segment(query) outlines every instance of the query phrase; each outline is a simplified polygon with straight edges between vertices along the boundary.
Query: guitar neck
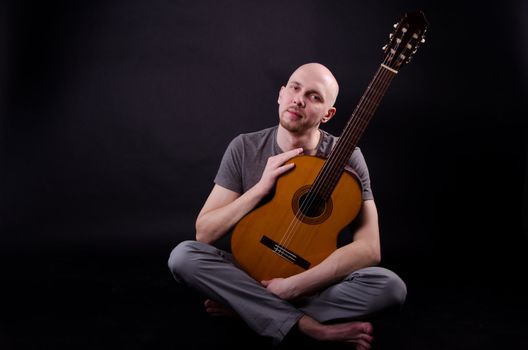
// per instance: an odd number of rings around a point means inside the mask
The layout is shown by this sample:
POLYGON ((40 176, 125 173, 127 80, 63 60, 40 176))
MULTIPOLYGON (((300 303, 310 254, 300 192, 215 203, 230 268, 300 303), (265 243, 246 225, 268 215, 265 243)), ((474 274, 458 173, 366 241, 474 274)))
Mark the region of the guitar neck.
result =
POLYGON ((411 57, 416 51, 419 45, 425 41, 424 34, 429 25, 422 11, 417 12, 407 13, 399 22, 394 25, 395 31, 390 34, 390 42, 383 47, 386 55, 351 116, 336 145, 329 156, 314 182, 310 191, 314 193, 316 197, 325 200, 329 199, 343 172, 348 161, 367 126, 378 107, 392 80, 402 66, 410 61, 411 57))
POLYGON ((335 158, 340 168, 343 168, 351 155, 378 107, 390 84, 393 78, 397 72, 381 64, 360 100, 341 135, 333 151, 330 155, 330 158, 335 158))
POLYGON ((314 184, 314 188, 321 188, 319 195, 326 199, 329 198, 358 142, 379 105, 397 71, 381 64, 348 121, 336 145, 330 154, 314 184))

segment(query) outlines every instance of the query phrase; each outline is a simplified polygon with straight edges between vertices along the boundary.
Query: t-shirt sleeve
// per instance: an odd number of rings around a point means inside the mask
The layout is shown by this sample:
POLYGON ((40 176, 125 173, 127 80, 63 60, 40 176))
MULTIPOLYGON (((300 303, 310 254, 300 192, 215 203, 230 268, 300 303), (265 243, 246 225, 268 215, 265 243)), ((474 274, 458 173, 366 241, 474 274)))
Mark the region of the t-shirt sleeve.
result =
POLYGON ((373 192, 371 186, 369 171, 364 157, 359 147, 357 147, 353 153, 350 161, 350 165, 357 175, 361 184, 362 188, 362 196, 363 200, 370 200, 374 199, 373 192))
POLYGON ((223 156, 218 170, 214 180, 215 184, 236 192, 242 194, 243 190, 241 168, 243 153, 243 145, 241 137, 237 135, 230 143, 226 149, 223 156))

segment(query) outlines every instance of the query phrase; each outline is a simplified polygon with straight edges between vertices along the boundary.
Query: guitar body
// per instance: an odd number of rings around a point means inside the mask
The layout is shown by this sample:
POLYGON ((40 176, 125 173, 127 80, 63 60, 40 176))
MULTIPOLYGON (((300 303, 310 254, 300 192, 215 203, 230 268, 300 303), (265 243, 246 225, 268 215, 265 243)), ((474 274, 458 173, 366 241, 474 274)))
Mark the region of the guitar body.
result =
POLYGON ((303 201, 324 164, 324 159, 311 156, 300 156, 289 161, 295 163, 295 168, 278 179, 275 193, 271 200, 251 211, 235 226, 231 239, 231 248, 236 261, 251 276, 258 281, 278 277, 286 277, 299 273, 316 265, 337 249, 337 239, 340 232, 357 216, 362 204, 361 187, 356 177, 346 171, 342 174, 330 199, 321 204, 319 211, 303 213, 303 201))

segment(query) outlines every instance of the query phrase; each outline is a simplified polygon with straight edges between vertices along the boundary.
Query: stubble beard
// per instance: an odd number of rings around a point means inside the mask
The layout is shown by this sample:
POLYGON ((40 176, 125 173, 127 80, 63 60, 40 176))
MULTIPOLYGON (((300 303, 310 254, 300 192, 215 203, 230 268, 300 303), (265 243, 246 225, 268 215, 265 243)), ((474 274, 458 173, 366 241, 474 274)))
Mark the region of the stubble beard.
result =
POLYGON ((300 120, 296 121, 290 121, 286 119, 288 118, 282 118, 281 116, 280 121, 280 125, 285 129, 291 133, 294 134, 302 134, 306 133, 309 129, 317 128, 317 122, 312 125, 302 118, 300 120))
POLYGON ((298 133, 300 133, 303 129, 301 123, 295 123, 284 121, 282 118, 280 121, 281 126, 288 131, 295 134, 298 133))

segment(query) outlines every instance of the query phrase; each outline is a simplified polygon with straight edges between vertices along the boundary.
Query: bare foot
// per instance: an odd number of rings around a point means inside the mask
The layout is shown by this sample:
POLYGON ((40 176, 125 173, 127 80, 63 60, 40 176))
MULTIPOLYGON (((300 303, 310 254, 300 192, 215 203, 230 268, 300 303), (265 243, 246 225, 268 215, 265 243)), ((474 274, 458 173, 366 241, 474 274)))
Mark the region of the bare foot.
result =
POLYGON ((371 323, 367 322, 347 322, 332 324, 322 324, 315 320, 307 316, 303 316, 299 321, 298 325, 301 332, 302 332, 309 336, 321 341, 348 343, 354 344, 357 350, 367 350, 371 348, 371 344, 373 340, 373 327, 371 323))
POLYGON ((237 315, 234 310, 220 303, 210 299, 206 299, 204 302, 205 309, 208 314, 212 316, 221 316, 236 317, 237 315))

